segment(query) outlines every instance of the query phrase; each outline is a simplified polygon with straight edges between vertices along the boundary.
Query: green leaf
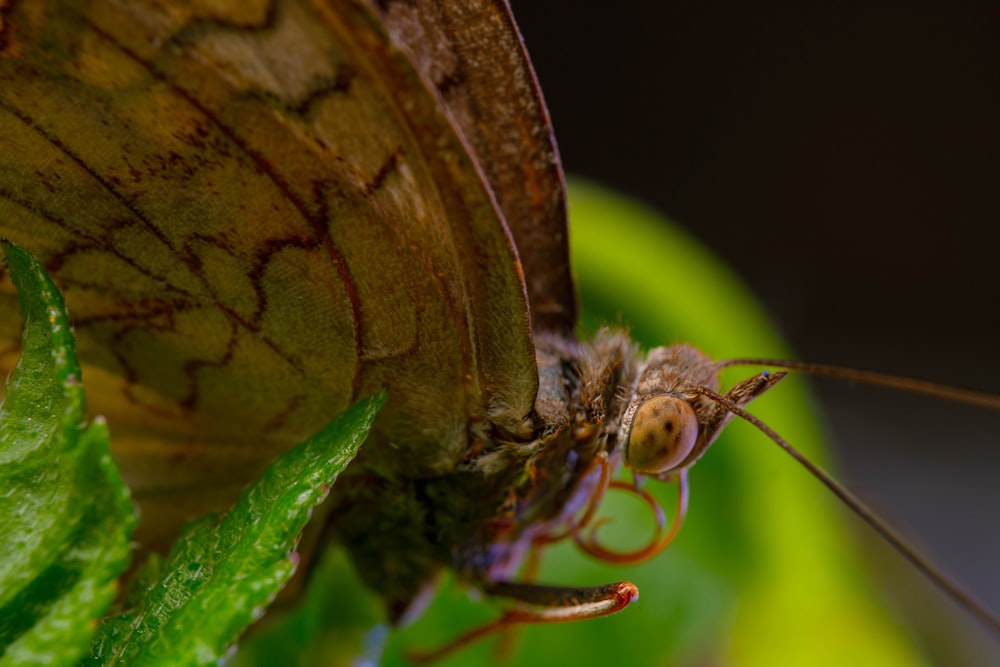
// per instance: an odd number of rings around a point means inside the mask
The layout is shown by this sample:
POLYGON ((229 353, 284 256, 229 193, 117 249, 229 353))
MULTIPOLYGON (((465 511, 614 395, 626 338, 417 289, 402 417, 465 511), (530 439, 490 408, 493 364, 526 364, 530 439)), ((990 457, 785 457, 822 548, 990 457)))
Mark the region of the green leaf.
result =
POLYGON ((25 324, 21 358, 6 387, 6 398, 0 410, 0 555, 0 665, 74 665, 85 652, 101 615, 107 610, 117 590, 116 579, 128 565, 130 535, 136 520, 128 492, 110 455, 106 425, 99 418, 87 427, 80 369, 61 296, 38 262, 24 250, 4 243, 9 269, 18 293, 25 324))
POLYGON ((256 619, 294 573, 298 559, 293 550, 313 508, 325 498, 334 481, 356 454, 386 396, 383 392, 355 404, 332 421, 324 429, 272 463, 261 479, 246 489, 231 510, 221 517, 208 516, 188 526, 162 565, 158 577, 130 608, 103 623, 87 665, 214 665, 227 654, 243 629, 256 619))

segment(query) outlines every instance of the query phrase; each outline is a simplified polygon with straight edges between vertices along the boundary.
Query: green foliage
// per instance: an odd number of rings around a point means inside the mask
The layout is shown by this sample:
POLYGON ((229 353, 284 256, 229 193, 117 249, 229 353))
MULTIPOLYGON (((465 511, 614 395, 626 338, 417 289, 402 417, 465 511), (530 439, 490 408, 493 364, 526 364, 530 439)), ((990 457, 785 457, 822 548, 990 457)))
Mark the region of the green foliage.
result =
POLYGON ((321 431, 272 463, 262 477, 243 492, 232 509, 221 517, 209 516, 187 526, 162 565, 159 576, 143 578, 156 581, 130 606, 102 624, 87 665, 212 665, 225 656, 243 629, 259 617, 295 571, 298 559, 293 550, 314 506, 324 499, 333 483, 356 454, 385 398, 384 392, 361 401, 342 413, 321 431))
POLYGON ((129 495, 110 456, 107 428, 101 419, 85 425, 85 401, 71 332, 59 292, 33 257, 14 246, 3 246, 25 320, 22 356, 6 387, 6 398, 0 410, 0 549, 0 665, 74 665, 85 651, 98 621, 116 595, 116 579, 128 565, 129 541, 135 518, 129 495))
POLYGON ((106 425, 98 418, 87 427, 80 369, 61 296, 38 263, 23 250, 7 245, 5 250, 26 323, 22 355, 7 388, 0 413, 0 527, 0 666, 31 665, 139 665, 214 665, 226 656, 241 632, 256 619, 294 573, 298 560, 294 548, 314 506, 324 499, 335 480, 356 454, 385 398, 384 392, 356 403, 315 435, 272 463, 260 480, 248 487, 231 510, 222 516, 208 516, 188 526, 165 560, 152 559, 136 579, 122 610, 97 626, 115 596, 118 578, 128 565, 129 538, 136 519, 127 491, 111 458, 106 425))

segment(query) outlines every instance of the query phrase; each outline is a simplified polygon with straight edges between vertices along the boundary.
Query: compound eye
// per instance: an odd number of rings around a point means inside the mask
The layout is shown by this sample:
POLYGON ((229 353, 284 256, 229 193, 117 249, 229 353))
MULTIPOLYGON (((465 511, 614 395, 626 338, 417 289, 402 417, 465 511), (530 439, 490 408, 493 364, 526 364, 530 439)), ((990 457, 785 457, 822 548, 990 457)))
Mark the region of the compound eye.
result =
POLYGON ((640 406, 634 417, 625 453, 626 463, 639 473, 658 474, 670 471, 681 463, 692 452, 698 436, 698 421, 693 409, 687 401, 675 396, 661 395, 649 399, 640 406))

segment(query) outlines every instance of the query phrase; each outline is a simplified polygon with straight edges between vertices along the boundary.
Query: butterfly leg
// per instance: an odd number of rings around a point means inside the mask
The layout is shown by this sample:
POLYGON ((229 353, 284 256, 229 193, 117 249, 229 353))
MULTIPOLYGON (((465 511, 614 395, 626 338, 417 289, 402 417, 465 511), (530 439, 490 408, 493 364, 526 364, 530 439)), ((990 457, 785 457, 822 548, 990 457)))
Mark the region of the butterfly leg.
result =
POLYGON ((544 534, 537 537, 533 543, 533 552, 547 545, 575 535, 581 530, 590 524, 598 509, 610 484, 611 466, 606 452, 600 452, 594 458, 583 475, 582 479, 587 479, 592 476, 597 476, 596 485, 590 491, 583 515, 579 519, 570 518, 567 526, 563 531, 544 534))
MULTIPOLYGON (((569 517, 567 526, 560 530, 542 533, 534 539, 520 575, 521 583, 536 583, 541 567, 542 552, 548 545, 576 535, 592 521, 609 485, 611 466, 606 452, 598 452, 582 476, 583 480, 596 476, 596 483, 590 491, 583 513, 580 517, 569 517)), ((508 660, 516 648, 518 637, 518 625, 508 625, 499 630, 499 636, 494 653, 494 658, 500 663, 508 660)))
POLYGON ((551 623, 567 622, 602 617, 620 611, 638 598, 638 588, 630 582, 621 582, 593 587, 577 588, 506 582, 497 582, 483 589, 487 594, 512 600, 514 604, 496 620, 467 632, 437 649, 407 653, 408 660, 417 663, 427 663, 441 658, 489 634, 520 624, 551 623))

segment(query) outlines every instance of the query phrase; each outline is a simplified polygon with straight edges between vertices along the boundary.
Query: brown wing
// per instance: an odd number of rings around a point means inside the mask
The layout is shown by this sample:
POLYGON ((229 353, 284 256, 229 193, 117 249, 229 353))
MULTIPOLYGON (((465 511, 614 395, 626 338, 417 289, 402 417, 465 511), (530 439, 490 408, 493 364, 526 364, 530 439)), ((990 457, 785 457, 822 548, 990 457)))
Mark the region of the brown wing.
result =
POLYGON ((462 2, 442 2, 438 0, 384 0, 378 4, 392 36, 410 53, 419 70, 438 92, 448 112, 477 157, 505 217, 523 265, 534 327, 538 330, 573 331, 577 316, 576 292, 569 264, 565 188, 561 164, 545 103, 506 0, 466 0, 462 2))
MULTIPOLYGON (((0 15, 0 233, 40 256, 63 287, 77 333, 92 410, 109 416, 116 452, 143 508, 145 525, 169 534, 184 515, 227 500, 269 460, 360 396, 387 385, 391 399, 366 450, 368 464, 393 477, 449 471, 466 453, 471 420, 490 421, 511 432, 525 431, 538 386, 523 283, 511 240, 477 167, 438 101, 366 2, 315 2, 131 2, 55 0, 9 5, 0 15)), ((8 285, 0 319, 6 366, 13 364, 20 322, 8 285)))

